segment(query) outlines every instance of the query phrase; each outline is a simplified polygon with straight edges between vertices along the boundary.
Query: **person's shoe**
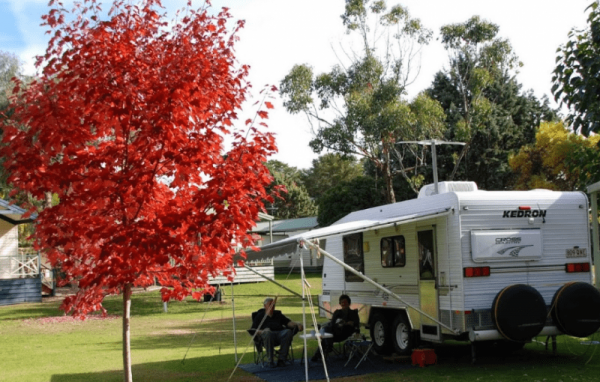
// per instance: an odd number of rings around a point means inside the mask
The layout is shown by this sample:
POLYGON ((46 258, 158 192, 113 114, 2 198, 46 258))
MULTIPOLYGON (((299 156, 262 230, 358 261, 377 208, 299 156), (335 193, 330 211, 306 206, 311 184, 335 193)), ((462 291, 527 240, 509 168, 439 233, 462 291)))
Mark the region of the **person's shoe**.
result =
POLYGON ((280 367, 284 367, 285 365, 285 361, 280 359, 280 360, 277 361, 277 365, 275 366, 280 367))
POLYGON ((277 364, 272 361, 270 362, 269 363, 269 367, 272 368, 276 368, 277 366, 277 364))
POLYGON ((321 360, 321 353, 318 349, 317 352, 311 357, 311 361, 313 362, 317 362, 321 360))

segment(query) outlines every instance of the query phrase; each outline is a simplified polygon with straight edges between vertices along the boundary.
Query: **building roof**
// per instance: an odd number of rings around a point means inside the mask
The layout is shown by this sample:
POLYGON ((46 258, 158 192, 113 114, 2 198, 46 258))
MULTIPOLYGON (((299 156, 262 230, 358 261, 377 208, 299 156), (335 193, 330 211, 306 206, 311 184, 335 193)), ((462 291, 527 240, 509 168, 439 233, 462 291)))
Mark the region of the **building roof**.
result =
MULTIPOLYGON (((282 220, 277 220, 272 222, 273 225, 272 230, 273 233, 293 232, 310 230, 316 228, 318 225, 317 221, 317 217, 304 217, 306 218, 301 218, 282 220)), ((268 232, 268 227, 257 225, 253 230, 253 232, 260 233, 264 232, 268 232)))
POLYGON ((7 201, 0 199, 0 219, 4 220, 15 225, 23 223, 28 223, 33 221, 37 217, 37 213, 33 213, 29 218, 23 219, 22 215, 26 213, 26 210, 15 205, 7 201))
POLYGON ((274 222, 273 232, 284 232, 304 230, 309 230, 314 228, 318 226, 317 217, 306 217, 304 218, 300 218, 277 221, 274 222))

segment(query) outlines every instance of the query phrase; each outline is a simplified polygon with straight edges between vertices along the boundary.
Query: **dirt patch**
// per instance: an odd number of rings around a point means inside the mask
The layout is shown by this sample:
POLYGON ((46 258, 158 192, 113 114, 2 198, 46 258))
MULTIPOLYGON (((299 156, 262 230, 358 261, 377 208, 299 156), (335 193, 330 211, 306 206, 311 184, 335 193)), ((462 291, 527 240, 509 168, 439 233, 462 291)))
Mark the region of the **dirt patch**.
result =
POLYGON ((188 335, 193 334, 196 332, 192 330, 173 329, 171 330, 167 330, 163 332, 156 332, 151 334, 157 335, 161 335, 165 334, 172 335, 188 335))
MULTIPOLYGON (((64 298, 70 295, 75 295, 79 289, 76 287, 57 287, 54 296, 45 296, 47 295, 42 296, 42 303, 61 302, 65 299, 64 298)), ((136 287, 132 288, 132 293, 134 294, 152 291, 161 289, 161 286, 150 286, 152 287, 144 288, 136 287)))
POLYGON ((115 315, 108 315, 104 316, 98 315, 87 316, 85 320, 83 320, 80 318, 75 318, 72 316, 68 316, 60 316, 46 317, 38 318, 24 319, 23 322, 27 324, 40 324, 44 325, 48 324, 69 323, 79 323, 90 320, 93 321, 106 320, 110 320, 114 319, 121 318, 121 316, 115 315))

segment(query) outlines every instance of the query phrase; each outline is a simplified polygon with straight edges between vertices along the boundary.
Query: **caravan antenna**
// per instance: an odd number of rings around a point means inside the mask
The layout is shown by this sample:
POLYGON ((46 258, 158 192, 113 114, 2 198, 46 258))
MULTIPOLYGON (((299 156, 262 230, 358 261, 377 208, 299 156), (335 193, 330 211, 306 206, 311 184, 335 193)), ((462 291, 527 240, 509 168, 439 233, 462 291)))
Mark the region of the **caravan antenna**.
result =
POLYGON ((448 144, 453 145, 466 145, 462 142, 449 142, 433 139, 432 140, 412 141, 401 141, 396 144, 409 144, 430 145, 432 148, 432 163, 434 183, 434 190, 435 194, 439 194, 438 185, 437 162, 436 145, 448 144))

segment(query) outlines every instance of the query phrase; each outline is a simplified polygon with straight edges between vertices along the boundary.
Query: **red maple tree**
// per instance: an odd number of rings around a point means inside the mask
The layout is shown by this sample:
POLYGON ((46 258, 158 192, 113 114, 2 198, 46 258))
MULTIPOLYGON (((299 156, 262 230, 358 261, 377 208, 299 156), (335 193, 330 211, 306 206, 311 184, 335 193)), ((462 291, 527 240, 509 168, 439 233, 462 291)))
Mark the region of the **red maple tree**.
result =
MULTIPOLYGON (((232 275, 234 247, 239 243, 252 244, 252 237, 248 233, 268 197, 264 189, 273 181, 264 165, 268 156, 276 151, 274 136, 248 120, 241 130, 233 125, 243 101, 249 96, 248 67, 237 65, 234 54, 235 35, 244 22, 237 22, 233 31, 228 30, 231 16, 226 7, 217 15, 208 14, 209 3, 196 11, 191 6, 172 24, 166 23, 160 0, 146 0, 135 6, 128 1, 116 1, 104 21, 97 0, 85 0, 68 14, 60 2, 50 1, 51 10, 43 18, 52 35, 45 56, 38 58, 39 77, 25 88, 16 80, 13 122, 4 126, 4 145, 0 151, 16 192, 24 191, 41 200, 48 191, 58 195, 60 203, 39 213, 36 223, 35 243, 64 274, 63 283, 76 283, 80 292, 64 300, 61 309, 80 316, 101 309, 105 295, 123 294, 123 329, 125 381, 131 380, 131 361, 129 353, 130 298, 132 286, 151 286, 156 278, 160 284, 163 300, 182 299, 191 294, 199 300, 199 288, 209 289, 208 278, 219 274, 232 275), (230 148, 225 150, 224 138, 231 136, 230 148)), ((259 118, 267 118, 267 111, 259 110, 259 118)))

